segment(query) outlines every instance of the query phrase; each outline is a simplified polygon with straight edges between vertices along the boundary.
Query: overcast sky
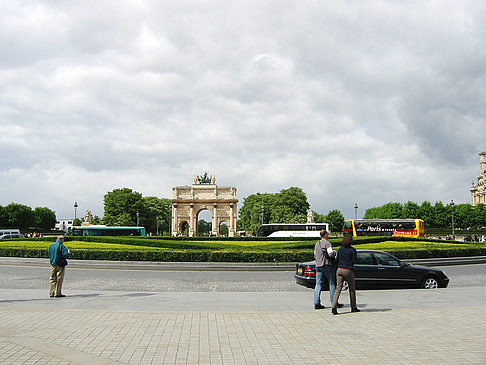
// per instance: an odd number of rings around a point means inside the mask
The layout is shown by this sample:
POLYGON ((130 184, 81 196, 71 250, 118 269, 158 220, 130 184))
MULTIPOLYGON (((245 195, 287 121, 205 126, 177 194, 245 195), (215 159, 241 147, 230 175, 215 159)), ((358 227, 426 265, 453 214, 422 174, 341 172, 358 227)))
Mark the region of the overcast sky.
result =
POLYGON ((479 173, 479 152, 486 150, 486 2, 478 1, 158 1, 2 1, 0 9, 0 206, 15 202, 34 207, 45 206, 55 211, 58 218, 72 218, 74 201, 78 201, 78 216, 89 210, 102 218, 104 194, 116 188, 129 187, 145 196, 171 197, 173 186, 192 185, 194 175, 215 174, 218 186, 236 186, 240 208, 245 197, 258 192, 272 193, 294 186, 304 189, 313 210, 325 214, 332 209, 340 209, 346 217, 354 217, 354 203, 358 204, 360 217, 368 208, 390 202, 421 201, 471 203, 469 188, 479 173))

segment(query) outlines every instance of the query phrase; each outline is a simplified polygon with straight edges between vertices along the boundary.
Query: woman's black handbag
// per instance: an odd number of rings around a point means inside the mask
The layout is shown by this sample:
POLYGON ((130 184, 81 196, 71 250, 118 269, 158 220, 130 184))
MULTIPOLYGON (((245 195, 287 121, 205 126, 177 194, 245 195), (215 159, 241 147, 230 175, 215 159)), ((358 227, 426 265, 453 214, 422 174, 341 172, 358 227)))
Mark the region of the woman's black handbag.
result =
POLYGON ((58 250, 58 256, 57 265, 61 267, 68 265, 68 263, 66 259, 64 258, 62 253, 61 246, 63 244, 60 244, 58 250))

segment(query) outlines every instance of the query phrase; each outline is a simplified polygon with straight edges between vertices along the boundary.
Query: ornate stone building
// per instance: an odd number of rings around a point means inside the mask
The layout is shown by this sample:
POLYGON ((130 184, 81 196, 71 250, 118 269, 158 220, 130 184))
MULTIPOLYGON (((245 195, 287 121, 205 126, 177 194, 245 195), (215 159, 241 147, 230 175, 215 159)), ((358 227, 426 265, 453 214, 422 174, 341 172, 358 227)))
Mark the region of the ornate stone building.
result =
POLYGON ((206 175, 202 177, 195 176, 193 186, 179 186, 173 188, 172 205, 172 210, 171 214, 172 220, 172 236, 183 234, 183 225, 188 224, 189 228, 188 235, 192 237, 197 235, 197 226, 198 216, 201 211, 206 210, 210 211, 212 215, 212 235, 219 236, 219 227, 224 222, 228 224, 228 236, 235 236, 236 230, 237 207, 236 188, 232 187, 222 187, 215 185, 215 176, 209 177, 206 175))
POLYGON ((472 197, 472 204, 475 205, 481 203, 486 204, 486 152, 482 152, 479 154, 480 158, 480 173, 477 177, 477 184, 472 183, 472 188, 470 189, 472 197))

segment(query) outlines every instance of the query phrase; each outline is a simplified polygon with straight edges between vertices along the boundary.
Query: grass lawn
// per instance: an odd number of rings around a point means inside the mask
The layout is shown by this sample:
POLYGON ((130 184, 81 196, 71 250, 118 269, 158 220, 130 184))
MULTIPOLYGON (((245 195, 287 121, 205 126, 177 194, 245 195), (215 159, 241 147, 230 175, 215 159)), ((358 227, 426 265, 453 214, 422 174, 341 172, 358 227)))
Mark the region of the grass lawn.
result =
MULTIPOLYGON (((133 245, 110 243, 105 243, 77 241, 69 241, 64 244, 72 251, 81 250, 87 250, 118 251, 162 251, 173 250, 170 248, 133 245)), ((52 242, 34 241, 9 241, 0 243, 0 248, 19 249, 48 249, 48 248, 52 242)))
MULTIPOLYGON (((239 251, 250 252, 261 251, 266 252, 278 250, 313 250, 314 245, 314 241, 220 241, 193 241, 189 240, 185 241, 180 241, 174 244, 174 241, 166 240, 147 240, 134 238, 130 240, 132 244, 103 242, 106 238, 100 238, 100 242, 95 241, 71 240, 64 243, 71 250, 88 250, 92 249, 108 251, 165 251, 170 250, 183 251, 187 250, 222 251, 239 251)), ((382 242, 354 244, 354 247, 358 249, 367 249, 388 251, 413 250, 465 250, 473 248, 486 248, 486 243, 466 243, 450 241, 387 241, 385 238, 382 242)), ((6 240, 0 242, 0 248, 19 249, 47 249, 52 242, 50 241, 28 240, 6 240)))
POLYGON ((461 243, 463 242, 454 243, 451 241, 447 242, 439 241, 437 242, 423 241, 403 242, 397 241, 385 241, 377 243, 367 243, 354 246, 359 249, 366 249, 387 251, 391 250, 395 251, 406 250, 445 250, 443 249, 451 250, 465 250, 475 248, 486 248, 486 243, 461 243))

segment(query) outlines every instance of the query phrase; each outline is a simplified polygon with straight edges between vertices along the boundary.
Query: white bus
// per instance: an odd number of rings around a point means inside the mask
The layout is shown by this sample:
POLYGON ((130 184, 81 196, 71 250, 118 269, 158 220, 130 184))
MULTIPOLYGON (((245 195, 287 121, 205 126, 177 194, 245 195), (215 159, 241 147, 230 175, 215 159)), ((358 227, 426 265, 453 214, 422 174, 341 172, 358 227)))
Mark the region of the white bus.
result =
POLYGON ((330 226, 328 223, 307 223, 303 224, 273 223, 268 224, 261 224, 257 231, 257 236, 266 237, 320 237, 320 230, 327 230, 331 235, 330 226))
POLYGON ((24 236, 22 234, 21 236, 19 229, 0 229, 0 239, 15 238, 20 238, 24 236))

